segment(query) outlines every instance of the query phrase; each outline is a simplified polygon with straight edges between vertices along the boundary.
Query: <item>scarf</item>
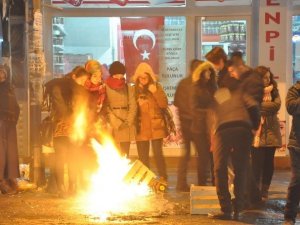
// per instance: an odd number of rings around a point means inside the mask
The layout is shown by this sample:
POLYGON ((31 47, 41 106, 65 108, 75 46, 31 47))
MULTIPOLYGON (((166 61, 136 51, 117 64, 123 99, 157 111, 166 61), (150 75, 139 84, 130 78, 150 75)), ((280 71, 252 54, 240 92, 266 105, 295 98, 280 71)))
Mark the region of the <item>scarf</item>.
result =
MULTIPOLYGON (((266 120, 267 119, 263 116, 261 116, 261 119, 259 127, 257 131, 256 132, 253 143, 253 146, 257 148, 260 147, 260 138, 262 130, 262 127, 266 120)), ((264 91, 263 102, 271 102, 272 100, 272 98, 271 93, 273 89, 273 85, 270 85, 266 87, 265 86, 264 91)))
POLYGON ((272 98, 271 93, 273 89, 273 85, 270 85, 266 87, 265 86, 264 91, 263 102, 271 102, 272 100, 272 98))
POLYGON ((117 90, 123 89, 125 87, 126 83, 124 77, 123 79, 119 79, 111 77, 110 77, 106 80, 106 84, 111 88, 117 90))
POLYGON ((86 89, 93 93, 97 93, 97 98, 98 96, 97 103, 98 105, 102 106, 106 97, 106 92, 105 85, 102 83, 97 84, 93 84, 90 80, 87 80, 84 86, 85 86, 86 89))

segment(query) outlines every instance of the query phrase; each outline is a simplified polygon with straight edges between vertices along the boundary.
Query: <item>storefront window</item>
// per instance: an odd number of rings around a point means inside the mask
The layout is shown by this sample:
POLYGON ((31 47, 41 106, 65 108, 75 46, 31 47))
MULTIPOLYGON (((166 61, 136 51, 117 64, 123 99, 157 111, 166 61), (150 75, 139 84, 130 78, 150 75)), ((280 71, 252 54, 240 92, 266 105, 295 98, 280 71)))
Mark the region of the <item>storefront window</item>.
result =
POLYGON ((292 30, 293 34, 292 39, 293 53, 292 57, 293 67, 293 78, 294 82, 300 80, 300 16, 293 16, 292 25, 292 30))
POLYGON ((222 47, 228 55, 230 57, 233 52, 238 51, 243 53, 243 58, 246 62, 246 45, 247 47, 246 39, 247 27, 246 20, 202 20, 202 27, 201 31, 202 31, 201 41, 202 45, 201 52, 202 58, 213 48, 217 46, 222 47))
POLYGON ((146 62, 150 64, 158 75, 161 82, 168 96, 169 102, 173 101, 177 83, 185 76, 186 66, 186 17, 117 17, 103 18, 53 17, 53 73, 54 77, 59 77, 69 72, 77 65, 84 65, 87 60, 94 59, 100 61, 103 66, 104 80, 108 75, 108 68, 111 63, 116 60, 120 61, 125 64, 127 72, 127 81, 134 73, 135 69, 140 62, 146 62), (82 27, 78 24, 86 24, 82 27))
POLYGON ((142 7, 181 7, 186 5, 186 0, 151 0, 147 1, 133 0, 101 0, 103 1, 95 0, 84 1, 82 0, 52 0, 52 5, 64 8, 72 8, 76 7, 85 8, 121 8, 142 7))

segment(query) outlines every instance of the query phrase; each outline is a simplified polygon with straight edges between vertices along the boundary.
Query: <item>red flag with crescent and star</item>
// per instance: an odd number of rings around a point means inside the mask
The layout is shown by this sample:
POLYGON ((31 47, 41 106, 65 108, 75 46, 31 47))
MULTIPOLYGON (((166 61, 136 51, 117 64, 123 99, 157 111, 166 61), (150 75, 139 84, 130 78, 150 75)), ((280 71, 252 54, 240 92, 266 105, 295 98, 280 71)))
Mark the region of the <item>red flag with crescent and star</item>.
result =
POLYGON ((123 45, 127 78, 130 78, 134 73, 136 68, 139 63, 144 62, 149 63, 157 75, 159 71, 159 35, 164 25, 164 17, 135 17, 133 18, 121 18, 121 29, 123 41, 123 45))

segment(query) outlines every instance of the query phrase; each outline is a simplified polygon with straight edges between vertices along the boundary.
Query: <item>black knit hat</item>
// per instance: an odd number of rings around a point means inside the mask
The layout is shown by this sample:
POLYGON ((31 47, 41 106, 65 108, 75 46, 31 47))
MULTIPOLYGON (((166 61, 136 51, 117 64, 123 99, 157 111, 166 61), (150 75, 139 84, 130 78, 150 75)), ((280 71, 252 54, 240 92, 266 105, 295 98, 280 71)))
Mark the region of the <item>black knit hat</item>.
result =
POLYGON ((120 62, 119 61, 115 61, 110 65, 109 72, 111 76, 112 76, 116 74, 125 74, 126 72, 125 66, 120 62))

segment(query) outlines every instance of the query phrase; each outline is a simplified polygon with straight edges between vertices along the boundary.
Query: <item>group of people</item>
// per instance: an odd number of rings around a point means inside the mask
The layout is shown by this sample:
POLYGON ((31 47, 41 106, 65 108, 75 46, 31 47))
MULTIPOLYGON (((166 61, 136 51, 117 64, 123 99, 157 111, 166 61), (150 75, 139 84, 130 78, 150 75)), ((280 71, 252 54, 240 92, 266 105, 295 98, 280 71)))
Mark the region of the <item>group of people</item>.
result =
MULTIPOLYGON (((184 153, 179 163, 177 185, 177 191, 188 191, 187 170, 192 142, 198 155, 198 185, 207 185, 210 176, 212 184, 216 186, 221 212, 209 214, 211 218, 226 219, 238 219, 246 204, 255 205, 268 198, 268 193, 274 170, 274 156, 276 148, 282 147, 278 114, 281 104, 278 88, 273 74, 269 68, 262 66, 252 69, 244 63, 241 53, 235 52, 229 61, 223 48, 215 47, 206 55, 206 61, 192 60, 190 68, 190 74, 179 83, 175 95, 174 104, 179 110, 180 125, 185 145, 184 153), (228 168, 232 168, 234 173, 234 199, 231 199, 228 184, 228 168)), ((97 132, 95 128, 100 120, 101 127, 111 133, 121 155, 128 156, 131 140, 136 142, 139 159, 149 168, 149 150, 151 144, 159 176, 164 183, 168 179, 165 160, 163 154, 163 140, 168 134, 163 112, 168 106, 168 100, 163 88, 158 82, 158 78, 149 64, 143 62, 138 65, 130 80, 126 80, 126 70, 124 64, 118 61, 113 62, 109 68, 109 77, 104 81, 102 77, 101 63, 95 60, 88 60, 84 66, 77 66, 67 75, 50 81, 45 85, 51 97, 50 112, 54 122, 53 143, 55 154, 54 172, 59 196, 65 197, 66 193, 73 194, 77 191, 78 181, 83 170, 91 170, 96 167, 95 156, 86 141, 97 132), (87 136, 79 141, 74 138, 74 128, 80 107, 85 109, 86 126, 79 129, 87 136), (66 191, 64 179, 64 167, 66 163, 68 167, 69 183, 66 191)), ((16 126, 19 114, 19 109, 14 92, 8 81, 6 68, 0 65, 0 189, 2 193, 10 193, 16 190, 15 178, 19 177, 16 135, 16 126)), ((294 117, 288 147, 290 152, 292 172, 292 179, 289 187, 285 214, 286 224, 294 224, 300 197, 300 95, 300 81, 289 89, 286 99, 287 112, 294 117)))
MULTIPOLYGON (((207 185, 209 176, 211 179, 211 183, 216 186, 221 212, 214 212, 208 215, 212 218, 229 220, 239 218, 242 211, 248 207, 257 207, 268 199, 268 193, 274 171, 274 161, 275 149, 282 147, 279 121, 277 115, 281 105, 278 88, 273 74, 269 68, 262 66, 252 69, 244 63, 241 52, 234 52, 229 60, 223 49, 219 47, 215 47, 205 55, 206 61, 192 60, 190 68, 190 75, 180 82, 175 94, 174 105, 178 107, 182 131, 185 144, 185 153, 181 158, 178 169, 177 190, 182 191, 189 191, 187 180, 187 169, 192 142, 197 153, 198 173, 198 185, 207 185), (234 174, 233 182, 234 186, 234 199, 231 198, 228 182, 228 168, 232 169, 234 174)), ((299 166, 299 146, 300 140, 297 140, 298 124, 299 91, 300 81, 289 90, 286 103, 288 112, 294 117, 290 140, 288 147, 290 151, 293 175, 289 188, 288 199, 285 212, 286 224, 294 224, 300 195, 299 166)))
MULTIPOLYGON (((66 193, 72 194, 76 192, 78 181, 86 176, 81 176, 82 172, 88 170, 95 168, 95 157, 89 148, 88 143, 84 140, 79 141, 72 138, 74 131, 74 126, 79 107, 86 109, 85 115, 87 126, 79 128, 86 134, 86 139, 92 136, 96 137, 95 133, 99 127, 95 128, 100 119, 101 129, 111 133, 115 143, 119 150, 121 155, 128 156, 131 142, 135 140, 137 147, 138 155, 143 164, 149 167, 149 152, 151 144, 156 163, 159 177, 163 183, 167 181, 167 174, 165 161, 162 150, 163 144, 163 138, 167 137, 168 133, 163 115, 163 110, 167 108, 168 102, 166 95, 161 85, 157 82, 158 78, 149 64, 145 63, 139 64, 130 80, 126 81, 126 70, 124 65, 118 61, 113 62, 109 68, 110 75, 104 82, 102 78, 101 65, 97 60, 88 60, 84 67, 78 66, 68 74, 61 78, 57 78, 50 81, 46 84, 46 88, 50 94, 52 101, 50 109, 54 123, 54 135, 53 142, 55 153, 55 173, 58 192, 59 196, 65 197, 66 193), (64 180, 64 164, 68 164, 69 175, 68 190, 66 190, 64 180), (88 163, 83 163, 86 159, 88 163)), ((79 181, 84 187, 84 181, 79 181)))

